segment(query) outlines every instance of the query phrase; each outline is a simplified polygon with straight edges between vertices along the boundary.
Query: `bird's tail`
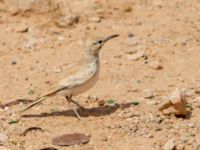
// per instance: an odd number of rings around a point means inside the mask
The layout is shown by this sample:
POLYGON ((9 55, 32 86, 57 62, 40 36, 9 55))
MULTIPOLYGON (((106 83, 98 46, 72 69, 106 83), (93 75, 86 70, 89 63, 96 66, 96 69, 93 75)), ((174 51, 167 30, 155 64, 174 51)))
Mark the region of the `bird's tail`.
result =
POLYGON ((20 111, 22 113, 26 111, 36 105, 44 101, 48 96, 44 96, 44 97, 37 98, 33 103, 27 106, 27 107, 20 111))

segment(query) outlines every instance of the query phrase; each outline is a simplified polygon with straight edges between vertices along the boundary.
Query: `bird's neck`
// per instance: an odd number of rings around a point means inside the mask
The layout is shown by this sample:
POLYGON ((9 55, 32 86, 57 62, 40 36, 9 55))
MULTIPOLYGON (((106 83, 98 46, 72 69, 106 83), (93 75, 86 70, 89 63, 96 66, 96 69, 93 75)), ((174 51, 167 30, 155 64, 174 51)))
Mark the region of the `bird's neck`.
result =
POLYGON ((94 54, 87 51, 86 56, 86 63, 88 64, 92 63, 99 64, 99 54, 94 54))

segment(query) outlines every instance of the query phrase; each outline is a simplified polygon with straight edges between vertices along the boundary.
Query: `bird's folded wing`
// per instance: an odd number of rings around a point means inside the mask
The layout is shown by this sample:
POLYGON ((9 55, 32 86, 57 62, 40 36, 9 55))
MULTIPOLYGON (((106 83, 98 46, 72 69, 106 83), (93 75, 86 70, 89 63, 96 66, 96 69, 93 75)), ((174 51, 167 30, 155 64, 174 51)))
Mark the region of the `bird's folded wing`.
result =
POLYGON ((76 86, 78 86, 83 84, 90 80, 95 74, 96 72, 96 70, 89 70, 87 71, 80 71, 72 76, 71 76, 60 81, 59 84, 61 87, 72 88, 76 86))
POLYGON ((52 87, 46 92, 42 96, 42 97, 47 96, 53 95, 60 91, 72 88, 83 84, 88 81, 95 75, 96 71, 81 71, 76 74, 72 76, 69 76, 69 77, 62 80, 57 84, 59 85, 55 85, 52 87))
POLYGON ((47 91, 43 93, 41 97, 44 97, 53 95, 57 93, 58 92, 64 88, 62 87, 57 86, 59 85, 55 85, 53 86, 47 90, 47 91))

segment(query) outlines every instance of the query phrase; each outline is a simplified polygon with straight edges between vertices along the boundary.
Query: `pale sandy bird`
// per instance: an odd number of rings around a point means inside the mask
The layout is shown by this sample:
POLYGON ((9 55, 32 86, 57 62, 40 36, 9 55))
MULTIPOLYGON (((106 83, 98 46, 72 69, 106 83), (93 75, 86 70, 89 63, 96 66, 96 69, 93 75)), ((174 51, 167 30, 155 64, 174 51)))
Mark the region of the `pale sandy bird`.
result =
POLYGON ((98 79, 99 73, 100 62, 99 59, 99 54, 100 50, 105 43, 109 40, 114 38, 118 36, 119 35, 112 35, 105 38, 102 38, 95 41, 91 42, 86 50, 86 62, 80 70, 68 77, 60 81, 60 82, 47 92, 38 98, 31 104, 21 111, 22 112, 26 111, 27 110, 40 103, 49 97, 57 95, 61 95, 65 97, 70 107, 80 120, 80 116, 77 111, 71 104, 72 103, 76 104, 78 107, 85 108, 81 106, 78 103, 73 100, 72 101, 72 96, 75 96, 80 94, 86 91, 94 86, 98 79))

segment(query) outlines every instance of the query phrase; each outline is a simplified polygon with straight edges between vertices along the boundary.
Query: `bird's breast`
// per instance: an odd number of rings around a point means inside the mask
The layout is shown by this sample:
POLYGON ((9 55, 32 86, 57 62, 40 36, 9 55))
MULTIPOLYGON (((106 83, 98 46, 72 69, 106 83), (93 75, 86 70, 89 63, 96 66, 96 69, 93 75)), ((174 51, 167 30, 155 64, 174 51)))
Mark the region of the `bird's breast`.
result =
POLYGON ((98 79, 99 75, 99 71, 97 71, 93 76, 93 77, 83 84, 79 86, 75 87, 74 87, 72 96, 73 95, 77 95, 82 93, 88 90, 93 87, 96 83, 98 79))

